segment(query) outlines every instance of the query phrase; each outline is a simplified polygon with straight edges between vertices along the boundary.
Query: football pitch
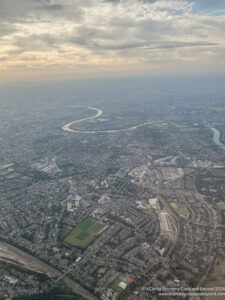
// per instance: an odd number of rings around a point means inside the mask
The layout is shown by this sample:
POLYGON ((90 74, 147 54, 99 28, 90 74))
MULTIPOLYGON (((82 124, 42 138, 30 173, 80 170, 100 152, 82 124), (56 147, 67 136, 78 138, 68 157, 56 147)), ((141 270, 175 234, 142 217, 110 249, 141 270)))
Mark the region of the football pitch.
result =
POLYGON ((68 244, 82 248, 86 248, 91 241, 97 236, 104 227, 105 226, 98 221, 93 218, 89 217, 86 219, 65 237, 64 241, 68 244))

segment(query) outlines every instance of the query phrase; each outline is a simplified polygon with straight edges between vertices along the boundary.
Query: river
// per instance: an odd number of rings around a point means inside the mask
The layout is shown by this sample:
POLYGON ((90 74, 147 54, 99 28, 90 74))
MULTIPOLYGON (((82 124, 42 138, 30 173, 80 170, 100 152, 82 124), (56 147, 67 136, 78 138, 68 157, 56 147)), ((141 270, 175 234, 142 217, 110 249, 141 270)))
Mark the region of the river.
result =
POLYGON ((224 145, 221 141, 221 134, 219 130, 215 128, 208 125, 207 125, 213 133, 213 142, 222 149, 225 150, 225 143, 224 145))
POLYGON ((71 126, 78 123, 89 120, 98 118, 99 117, 103 114, 103 111, 100 109, 92 107, 78 106, 73 106, 71 107, 80 108, 87 108, 91 110, 96 111, 96 114, 93 116, 77 120, 71 122, 63 126, 62 129, 65 131, 77 133, 86 133, 90 134, 99 133, 113 133, 127 131, 136 129, 143 126, 153 124, 150 121, 136 125, 133 126, 128 128, 117 129, 99 130, 85 130, 71 129, 71 126))

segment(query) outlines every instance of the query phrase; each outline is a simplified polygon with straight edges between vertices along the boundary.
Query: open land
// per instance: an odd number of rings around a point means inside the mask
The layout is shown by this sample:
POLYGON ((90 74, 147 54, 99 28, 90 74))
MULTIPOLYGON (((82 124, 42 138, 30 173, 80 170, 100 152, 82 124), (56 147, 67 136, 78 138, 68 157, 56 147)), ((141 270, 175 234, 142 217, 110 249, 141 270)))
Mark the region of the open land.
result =
POLYGON ((104 227, 104 225, 94 219, 89 217, 85 220, 77 227, 73 230, 65 237, 64 241, 69 244, 73 246, 77 246, 82 248, 86 248, 91 241, 95 238, 95 236, 99 234, 100 232, 104 227))

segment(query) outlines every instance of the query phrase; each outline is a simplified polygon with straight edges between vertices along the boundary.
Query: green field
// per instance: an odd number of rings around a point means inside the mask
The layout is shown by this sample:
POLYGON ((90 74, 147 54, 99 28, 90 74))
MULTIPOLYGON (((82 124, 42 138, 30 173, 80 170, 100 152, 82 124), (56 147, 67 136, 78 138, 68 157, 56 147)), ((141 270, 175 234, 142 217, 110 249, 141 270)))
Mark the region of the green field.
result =
POLYGON ((223 168, 216 168, 214 169, 213 169, 210 171, 211 173, 212 174, 219 177, 225 177, 225 169, 223 168))
POLYGON ((31 178, 27 176, 23 176, 19 179, 26 181, 30 179, 31 178))
POLYGON ((201 181, 208 182, 213 182, 211 183, 216 182, 225 181, 225 178, 217 177, 205 177, 201 179, 203 180, 201 181))
POLYGON ((145 208, 147 209, 142 209, 142 212, 147 215, 153 215, 153 211, 152 208, 145 208))
POLYGON ((217 203, 217 208, 220 210, 225 210, 225 202, 219 202, 221 203, 217 203))
POLYGON ((30 180, 31 178, 18 172, 14 170, 13 171, 11 170, 5 169, 7 170, 3 169, 5 170, 0 170, 0 177, 4 177, 6 179, 10 180, 15 179, 19 179, 25 181, 30 180))
POLYGON ((160 129, 164 130, 162 129, 168 129, 168 124, 163 122, 156 122, 158 123, 150 124, 146 127, 160 129))
POLYGON ((9 174, 5 177, 8 179, 11 179, 16 178, 21 176, 22 175, 17 172, 13 172, 9 174))
POLYGON ((200 129, 197 127, 191 127, 189 128, 180 128, 180 131, 186 132, 197 131, 200 129))
POLYGON ((204 172, 204 171, 200 173, 199 181, 200 180, 203 184, 204 182, 211 183, 223 183, 225 180, 225 169, 223 168, 213 168, 215 169, 208 170, 204 172))
POLYGON ((172 122, 171 125, 179 129, 189 128, 189 126, 185 124, 181 123, 172 122))
POLYGON ((69 244, 73 246, 76 246, 85 249, 91 241, 97 236, 104 227, 105 226, 98 221, 93 218, 89 217, 86 219, 72 231, 65 237, 64 241, 69 244))
POLYGON ((180 207, 175 203, 170 203, 170 205, 177 214, 181 216, 181 215, 184 216, 188 216, 189 214, 188 210, 184 207, 180 207))
POLYGON ((176 203, 170 203, 170 205, 176 212, 179 208, 176 203))
POLYGON ((10 173, 9 172, 8 170, 7 170, 0 170, 0 176, 4 176, 10 173))
POLYGON ((191 174, 194 170, 191 168, 187 168, 189 167, 185 168, 184 169, 184 174, 186 175, 191 174))
POLYGON ((116 281, 115 279, 112 285, 112 289, 117 292, 120 293, 124 290, 123 288, 119 286, 119 285, 121 281, 120 279, 116 279, 116 281))
POLYGON ((62 229, 60 233, 60 239, 61 241, 65 239, 65 238, 73 229, 73 227, 69 225, 66 225, 64 224, 62 229))

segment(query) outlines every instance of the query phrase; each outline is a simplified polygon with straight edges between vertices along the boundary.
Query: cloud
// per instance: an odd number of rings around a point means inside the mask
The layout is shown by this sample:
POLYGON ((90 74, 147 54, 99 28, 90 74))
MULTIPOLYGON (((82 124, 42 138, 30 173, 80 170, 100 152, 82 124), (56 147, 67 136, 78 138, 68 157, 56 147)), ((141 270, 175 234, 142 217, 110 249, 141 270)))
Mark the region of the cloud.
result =
POLYGON ((196 0, 196 4, 200 6, 214 9, 223 8, 225 8, 225 5, 224 0, 196 0))
POLYGON ((46 4, 48 5, 43 5, 39 7, 38 8, 42 10, 53 11, 63 10, 63 6, 58 4, 50 4, 52 5, 46 4))
POLYGON ((153 45, 145 47, 145 49, 163 49, 176 48, 193 47, 203 47, 214 46, 218 45, 217 43, 207 42, 187 42, 169 41, 165 41, 160 43, 156 42, 151 44, 153 45))
MULTIPOLYGON (((103 2, 114 3, 116 4, 121 3, 129 2, 131 0, 103 0, 103 2)), ((140 2, 145 3, 153 3, 157 1, 161 1, 159 0, 139 0, 140 2)))
POLYGON ((13 33, 16 29, 14 25, 12 24, 10 24, 2 23, 0 27, 0 38, 4 38, 2 37, 7 36, 13 33))
POLYGON ((25 18, 31 16, 41 18, 41 14, 45 13, 43 12, 50 13, 48 12, 52 13, 63 10, 63 5, 59 3, 49 1, 45 0, 41 1, 37 0, 1 0, 0 3, 0 13, 1 19, 11 19, 12 22, 16 20, 21 20, 21 18, 25 18))
MULTIPOLYGON (((0 0, 0 55, 2 68, 10 70, 17 66, 32 66, 32 70, 39 62, 43 71, 46 64, 46 70, 56 65, 74 68, 79 65, 86 66, 94 65, 95 67, 110 66, 120 64, 125 68, 131 65, 140 65, 144 68, 148 68, 153 64, 161 68, 161 62, 175 65, 185 61, 194 66, 197 60, 204 63, 213 57, 214 62, 221 66, 224 62, 220 55, 225 49, 224 35, 225 21, 225 15, 212 16, 209 14, 199 13, 194 10, 194 2, 187 0, 76 0, 54 0, 0 0)), ((199 4, 204 2, 206 7, 210 7, 209 1, 196 0, 199 4)), ((217 5, 221 2, 217 0, 217 5)))

